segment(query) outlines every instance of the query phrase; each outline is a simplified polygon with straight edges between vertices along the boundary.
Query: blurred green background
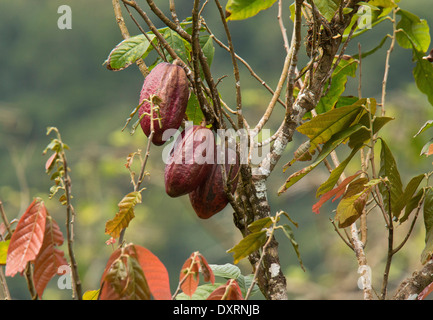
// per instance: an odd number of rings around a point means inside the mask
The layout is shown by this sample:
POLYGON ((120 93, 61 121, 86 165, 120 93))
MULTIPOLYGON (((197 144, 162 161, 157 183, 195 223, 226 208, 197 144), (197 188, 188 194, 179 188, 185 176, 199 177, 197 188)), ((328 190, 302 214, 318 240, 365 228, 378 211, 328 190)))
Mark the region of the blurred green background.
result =
MULTIPOLYGON (((65 210, 56 199, 48 200, 49 190, 52 183, 45 173, 44 165, 47 158, 42 152, 53 136, 46 137, 46 127, 56 126, 71 149, 67 154, 71 170, 73 201, 77 214, 75 225, 75 250, 84 291, 98 289, 101 274, 113 248, 104 244, 108 237, 104 233, 105 223, 117 213, 117 203, 132 190, 129 174, 124 165, 128 154, 146 146, 147 140, 140 130, 133 136, 121 130, 129 114, 137 104, 143 78, 135 65, 118 72, 108 71, 103 64, 111 49, 122 40, 110 1, 0 0, 0 197, 9 220, 19 218, 35 196, 43 198, 51 214, 64 230, 65 210), (58 6, 68 4, 72 10, 72 30, 60 30, 57 26, 58 6)), ((295 234, 306 270, 300 269, 295 253, 286 238, 278 236, 282 266, 288 278, 289 296, 294 299, 362 299, 362 291, 357 288, 357 264, 354 255, 339 238, 329 220, 333 215, 334 204, 324 205, 319 216, 312 213, 311 206, 316 202, 314 189, 327 178, 324 168, 317 169, 279 198, 275 193, 291 172, 282 173, 282 166, 291 159, 293 150, 305 139, 297 135, 269 181, 269 195, 272 211, 285 210, 299 225, 295 234)), ((186 197, 172 199, 164 193, 162 147, 153 146, 147 168, 150 173, 144 184, 143 203, 137 206, 135 216, 126 233, 126 241, 146 247, 158 256, 168 269, 172 289, 176 289, 181 265, 193 251, 200 251, 211 264, 233 263, 232 255, 225 253, 241 239, 234 225, 229 207, 209 220, 198 220, 186 197)), ((414 175, 430 170, 431 160, 419 156, 421 148, 430 137, 412 138, 422 124, 433 117, 433 108, 413 85, 411 52, 397 47, 392 55, 387 98, 387 115, 397 118, 381 131, 395 155, 405 184, 414 175)), ((284 53, 281 34, 277 20, 277 7, 275 6, 249 20, 230 23, 236 50, 271 87, 275 87, 282 66, 284 53)), ((420 266, 419 257, 424 245, 424 236, 421 218, 410 242, 395 258, 390 277, 390 290, 420 266)), ((369 220, 369 239, 366 250, 368 262, 372 267, 375 288, 380 290, 387 241, 383 221, 379 215, 370 215, 369 220)), ((386 52, 389 40, 383 48, 362 62, 362 92, 364 97, 380 98, 386 52)), ((257 122, 271 96, 242 66, 243 101, 250 124, 257 122)), ((234 106, 235 91, 230 56, 217 46, 212 68, 215 79, 227 75, 219 86, 225 101, 234 106)), ((375 30, 355 39, 346 53, 357 54, 359 42, 364 50, 373 49, 391 28, 390 22, 384 22, 375 30)), ((399 5, 433 24, 433 13, 428 0, 402 0, 399 5)), ((204 10, 204 15, 215 34, 226 43, 215 4, 211 1, 204 10)), ((13 299, 30 299, 24 278, 18 275, 7 280, 13 299)), ((70 299, 71 291, 58 289, 56 277, 50 282, 43 299, 70 299)), ((176 0, 176 5, 180 19, 188 18, 191 8, 191 0, 176 0)), ((357 94, 358 79, 350 79, 346 94, 357 94)), ((123 11, 132 36, 141 33, 123 11)), ((281 117, 278 109, 269 127, 275 130, 281 117)), ((245 275, 250 272, 248 263, 242 260, 239 264, 245 275)), ((166 11, 169 0, 156 0, 156 4, 166 11)), ((400 238, 404 236, 407 225, 397 229, 400 238)), ((286 13, 285 23, 289 32, 292 28, 286 13)), ((156 26, 163 25, 154 19, 156 26)))

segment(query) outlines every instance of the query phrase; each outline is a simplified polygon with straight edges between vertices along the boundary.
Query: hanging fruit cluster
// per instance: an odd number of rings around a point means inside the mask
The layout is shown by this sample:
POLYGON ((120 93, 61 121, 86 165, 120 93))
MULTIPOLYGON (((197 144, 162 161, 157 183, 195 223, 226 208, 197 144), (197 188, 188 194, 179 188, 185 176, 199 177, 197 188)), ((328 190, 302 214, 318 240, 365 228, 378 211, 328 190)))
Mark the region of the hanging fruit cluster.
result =
MULTIPOLYGON (((239 167, 235 151, 227 148, 222 152, 225 162, 217 161, 221 158, 216 154, 220 151, 216 146, 214 134, 209 128, 199 125, 194 125, 186 127, 176 140, 167 159, 164 173, 165 191, 171 197, 176 197, 188 195, 192 206, 198 217, 206 219, 223 210, 229 202, 224 187, 224 176, 230 181, 235 180, 230 185, 230 190, 233 195, 237 184, 237 175, 239 167), (223 176, 223 166, 226 170, 223 176)), ((139 113, 141 126, 145 135, 150 137, 153 129, 152 144, 159 146, 165 144, 164 132, 169 129, 177 130, 181 127, 187 107, 189 95, 188 79, 184 70, 179 64, 162 62, 153 68, 144 81, 140 96, 140 105, 139 113)))

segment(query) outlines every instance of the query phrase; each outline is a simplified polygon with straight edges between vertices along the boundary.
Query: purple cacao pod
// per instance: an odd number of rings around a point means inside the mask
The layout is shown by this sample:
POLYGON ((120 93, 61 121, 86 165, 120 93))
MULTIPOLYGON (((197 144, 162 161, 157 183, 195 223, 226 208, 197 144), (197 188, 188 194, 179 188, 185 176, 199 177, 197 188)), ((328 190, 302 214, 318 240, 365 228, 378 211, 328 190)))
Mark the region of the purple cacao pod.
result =
POLYGON ((208 128, 197 125, 192 126, 188 126, 177 138, 166 162, 164 176, 166 193, 172 197, 176 197, 187 194, 197 188, 208 176, 212 168, 214 161, 214 153, 215 145, 213 132, 208 128))
POLYGON ((189 193, 190 202, 198 217, 203 219, 207 219, 224 209, 228 205, 229 201, 225 192, 222 171, 224 165, 227 179, 230 172, 230 178, 231 180, 235 179, 231 187, 231 193, 234 194, 237 185, 239 168, 239 162, 234 150, 226 149, 225 156, 225 163, 222 164, 218 161, 214 164, 208 177, 197 189, 189 193))
POLYGON ((145 135, 149 137, 151 132, 151 103, 143 100, 150 100, 153 94, 159 98, 159 116, 155 109, 153 112, 153 118, 154 134, 152 139, 152 143, 159 146, 164 144, 163 134, 166 129, 173 129, 177 130, 180 126, 184 117, 189 97, 189 91, 188 80, 185 72, 180 65, 163 62, 155 66, 145 79, 140 94, 139 104, 141 104, 139 111, 140 118, 144 114, 140 124, 145 135), (160 123, 156 118, 160 117, 160 123))

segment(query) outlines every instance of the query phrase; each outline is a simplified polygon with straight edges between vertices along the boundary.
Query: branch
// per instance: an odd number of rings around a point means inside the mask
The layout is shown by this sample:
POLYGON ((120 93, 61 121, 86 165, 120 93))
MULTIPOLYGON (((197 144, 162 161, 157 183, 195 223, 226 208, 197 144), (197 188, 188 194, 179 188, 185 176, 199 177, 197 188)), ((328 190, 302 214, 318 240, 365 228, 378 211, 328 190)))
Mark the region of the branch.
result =
POLYGON ((414 272, 412 276, 403 281, 398 288, 393 298, 395 300, 403 300, 416 299, 421 292, 431 283, 433 282, 433 260, 429 260, 424 266, 421 271, 414 272))

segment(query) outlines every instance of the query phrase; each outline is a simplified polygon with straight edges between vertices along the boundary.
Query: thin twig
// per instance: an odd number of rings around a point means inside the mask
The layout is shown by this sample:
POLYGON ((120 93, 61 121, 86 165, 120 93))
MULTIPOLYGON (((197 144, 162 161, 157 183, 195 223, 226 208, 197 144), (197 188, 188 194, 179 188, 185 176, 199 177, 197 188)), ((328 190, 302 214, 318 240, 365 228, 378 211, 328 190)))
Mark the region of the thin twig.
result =
MULTIPOLYGON (((119 0, 112 0, 113 7, 117 23, 121 32, 122 36, 124 39, 128 39, 130 36, 129 32, 127 28, 123 17, 119 0)), ((143 76, 146 77, 149 72, 147 67, 143 60, 139 59, 135 62, 143 76)))

